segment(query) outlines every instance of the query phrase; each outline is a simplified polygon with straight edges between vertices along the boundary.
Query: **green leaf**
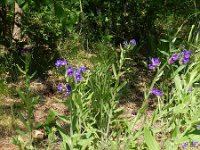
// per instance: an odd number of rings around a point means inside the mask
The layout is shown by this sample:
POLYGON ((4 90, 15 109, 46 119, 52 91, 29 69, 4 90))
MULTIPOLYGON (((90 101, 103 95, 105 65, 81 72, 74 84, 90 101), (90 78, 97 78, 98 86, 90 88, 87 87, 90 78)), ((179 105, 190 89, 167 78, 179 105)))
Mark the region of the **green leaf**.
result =
POLYGON ((188 42, 191 42, 192 35, 195 25, 192 25, 188 38, 188 42))
POLYGON ((157 142, 153 136, 152 135, 148 127, 145 127, 144 130, 144 138, 147 145, 149 149, 150 150, 160 150, 160 148, 157 142))
POLYGON ((166 141, 165 145, 165 149, 168 150, 177 150, 178 149, 173 142, 169 139, 169 140, 166 141))
POLYGON ((6 5, 13 5, 15 1, 13 0, 3 0, 3 4, 6 5))
POLYGON ((21 67, 17 64, 16 65, 20 72, 24 74, 25 76, 26 73, 27 72, 23 71, 21 67))
POLYGON ((27 125, 26 120, 23 116, 21 112, 18 112, 19 118, 26 127, 27 125))
POLYGON ((116 91, 118 92, 128 83, 126 81, 124 82, 118 87, 117 87, 116 91))
POLYGON ((24 94, 21 90, 19 90, 17 91, 20 98, 22 99, 23 103, 26 103, 26 99, 27 100, 25 95, 24 94))
POLYGON ((51 109, 48 113, 47 119, 45 123, 46 124, 50 124, 55 118, 58 114, 56 111, 51 109))
POLYGON ((64 14, 65 12, 62 5, 57 2, 57 3, 54 4, 55 15, 59 18, 65 17, 64 16, 64 14))
POLYGON ((179 91, 183 90, 182 89, 182 82, 179 76, 177 74, 174 79, 176 89, 179 91))
POLYGON ((94 94, 94 92, 93 92, 89 94, 87 98, 87 100, 91 100, 94 94))
POLYGON ((115 79, 117 79, 117 73, 115 67, 114 63, 113 65, 112 63, 113 74, 114 72, 115 79))
POLYGON ((40 96, 36 96, 38 97, 33 97, 32 100, 32 104, 33 106, 37 104, 40 98, 40 96))
POLYGON ((68 148, 69 147, 71 149, 73 149, 73 143, 70 137, 64 132, 62 131, 64 130, 59 130, 60 135, 61 135, 63 140, 62 144, 62 148, 63 150, 67 150, 68 148), (66 144, 67 144, 67 145, 66 146, 66 144), (68 147, 67 146, 68 144, 68 147))
POLYGON ((185 66, 183 65, 181 66, 179 66, 173 74, 172 77, 173 78, 177 75, 178 75, 179 72, 185 68, 185 66))
POLYGON ((169 56, 169 54, 168 53, 164 51, 160 51, 161 53, 167 56, 169 56))
POLYGON ((71 123, 69 118, 67 116, 63 116, 59 115, 57 117, 61 120, 65 122, 66 123, 70 124, 71 123))
POLYGON ((175 107, 174 108, 173 110, 174 114, 178 114, 182 113, 182 114, 187 112, 187 109, 184 108, 187 106, 187 103, 182 103, 180 104, 175 107))
POLYGON ((94 138, 90 137, 92 138, 84 139, 79 140, 78 144, 81 146, 81 150, 85 150, 88 146, 89 148, 90 143, 92 143, 94 138))
POLYGON ((177 126, 176 125, 171 135, 172 138, 176 138, 178 134, 179 131, 177 126))
POLYGON ((159 40, 165 43, 169 43, 169 40, 163 39, 161 39, 159 40))

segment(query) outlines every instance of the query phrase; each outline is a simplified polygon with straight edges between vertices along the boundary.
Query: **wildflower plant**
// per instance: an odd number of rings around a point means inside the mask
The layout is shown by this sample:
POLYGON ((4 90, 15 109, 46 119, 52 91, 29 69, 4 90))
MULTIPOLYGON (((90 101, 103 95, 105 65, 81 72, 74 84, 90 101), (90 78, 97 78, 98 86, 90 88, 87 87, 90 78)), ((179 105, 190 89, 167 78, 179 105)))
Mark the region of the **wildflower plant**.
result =
MULTIPOLYGON (((192 62, 191 55, 191 51, 184 49, 180 51, 182 52, 172 53, 164 64, 160 64, 154 79, 153 79, 151 84, 149 90, 153 94, 160 98, 158 102, 158 106, 148 124, 144 128, 144 132, 145 142, 149 150, 166 149, 178 149, 178 147, 184 149, 191 147, 197 146, 199 140, 199 134, 198 129, 200 120, 199 109, 199 103, 198 99, 199 97, 196 86, 198 85, 200 80, 200 75, 196 72, 200 72, 200 64, 199 60, 192 62), (155 139, 158 134, 159 136, 161 132, 164 144, 160 146, 155 139), (155 124, 162 127, 158 129, 154 127, 155 124), (163 90, 167 88, 167 92, 163 90), (170 86, 166 87, 167 86, 170 82, 170 86)), ((149 106, 144 102, 141 109, 145 110, 145 106, 149 106)), ((148 91, 145 95, 146 99, 150 98, 149 97, 148 91)), ((198 53, 195 55, 199 55, 198 53)))
MULTIPOLYGON (((83 66, 77 67, 79 68, 74 68, 69 64, 66 63, 64 66, 64 72, 62 72, 64 75, 65 79, 65 83, 60 83, 57 87, 59 93, 65 95, 65 100, 58 100, 65 104, 66 108, 70 112, 69 116, 62 115, 56 114, 58 113, 51 111, 54 113, 54 117, 56 116, 61 120, 68 124, 69 124, 69 131, 65 129, 57 122, 58 130, 62 138, 62 139, 66 139, 68 140, 63 140, 62 145, 61 144, 62 149, 72 149, 82 147, 85 145, 77 144, 76 141, 79 140, 86 143, 89 141, 88 145, 93 139, 89 133, 85 133, 87 129, 87 119, 89 115, 89 100, 91 100, 93 93, 90 92, 87 87, 88 79, 90 75, 90 71, 83 66)), ((59 69, 63 69, 57 67, 56 62, 55 65, 59 73, 59 69)))
MULTIPOLYGON (((69 131, 61 127, 61 126, 57 121, 58 130, 63 140, 62 143, 62 149, 72 149, 86 147, 94 147, 100 143, 94 143, 97 139, 103 142, 109 143, 109 140, 108 140, 113 133, 116 125, 119 125, 120 121, 118 120, 118 116, 122 113, 121 109, 116 109, 119 102, 119 91, 126 85, 126 81, 120 82, 122 76, 126 71, 123 67, 124 62, 126 59, 126 52, 129 50, 121 48, 119 59, 116 64, 108 63, 103 63, 94 67, 95 68, 86 69, 83 65, 76 68, 67 63, 63 63, 62 64, 63 60, 58 60, 54 63, 57 70, 65 68, 65 72, 63 73, 65 78, 65 83, 61 83, 57 85, 58 92, 66 96, 66 100, 58 100, 66 105, 66 109, 70 110, 69 116, 63 116, 58 114, 54 112, 54 116, 56 116, 60 119, 65 121, 70 127, 69 131)), ((133 40, 129 42, 133 46, 137 43, 133 40)), ((121 134, 116 132, 115 132, 115 134, 121 134)))
POLYGON ((32 133, 35 126, 33 120, 33 111, 36 104, 37 104, 40 97, 38 96, 34 97, 30 90, 30 82, 33 77, 34 77, 35 73, 31 75, 29 75, 30 66, 31 60, 31 53, 25 53, 24 51, 23 56, 24 60, 23 60, 25 67, 24 71, 21 67, 20 67, 17 65, 18 68, 24 77, 25 79, 25 89, 23 90, 19 90, 18 93, 22 101, 22 107, 25 114, 22 114, 22 111, 18 112, 18 116, 19 116, 21 122, 22 122, 26 129, 26 131, 22 131, 18 130, 19 136, 13 138, 13 143, 19 147, 21 149, 25 149, 29 148, 32 149, 33 147, 33 138, 32 133), (24 138, 25 136, 27 140, 25 141, 22 140, 22 135, 24 138))

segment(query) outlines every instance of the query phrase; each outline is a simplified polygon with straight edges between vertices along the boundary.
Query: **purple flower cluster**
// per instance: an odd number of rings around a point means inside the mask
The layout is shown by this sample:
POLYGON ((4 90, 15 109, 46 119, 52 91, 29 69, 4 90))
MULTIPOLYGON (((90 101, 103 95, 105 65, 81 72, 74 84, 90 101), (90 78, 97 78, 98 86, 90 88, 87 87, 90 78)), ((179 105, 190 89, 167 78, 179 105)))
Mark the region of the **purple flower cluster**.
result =
POLYGON ((153 94, 157 96, 163 96, 163 92, 162 91, 155 88, 153 88, 151 92, 153 94))
POLYGON ((198 145, 198 141, 192 141, 191 145, 194 147, 197 147, 198 145))
MULTIPOLYGON (((75 81, 80 82, 82 79, 81 73, 85 73, 87 71, 85 67, 81 66, 80 68, 74 70, 71 66, 67 66, 66 71, 66 76, 70 77, 73 76, 75 77, 75 81)), ((66 86, 61 85, 61 84, 57 86, 58 91, 63 92, 65 92, 66 95, 69 95, 71 92, 72 88, 69 84, 68 82, 66 86)), ((55 64, 56 68, 63 67, 61 66, 65 66, 67 65, 67 61, 65 60, 57 60, 55 64)))
POLYGON ((187 64, 189 62, 190 56, 191 54, 189 50, 184 50, 183 53, 184 54, 183 57, 183 64, 187 64))
POLYGON ((55 65, 57 68, 67 65, 67 64, 66 60, 57 60, 55 63, 55 65))
POLYGON ((196 129, 199 130, 200 130, 200 125, 196 125, 196 129))
POLYGON ((86 68, 85 67, 81 67, 78 69, 72 70, 74 69, 70 66, 66 69, 67 75, 68 76, 73 76, 73 74, 77 82, 80 82, 82 79, 81 73, 85 73, 86 72, 86 68))
POLYGON ((182 64, 187 64, 189 61, 191 55, 190 51, 185 49, 186 50, 184 50, 178 54, 172 54, 169 60, 169 64, 174 64, 179 58, 182 62, 182 64))
POLYGON ((59 84, 57 88, 59 92, 63 92, 67 95, 69 95, 70 94, 72 89, 70 85, 66 84, 68 85, 64 86, 60 84, 59 84))
POLYGON ((185 149, 187 148, 188 144, 187 142, 186 142, 182 144, 182 148, 185 149))
POLYGON ((73 69, 70 65, 66 70, 67 72, 68 77, 69 76, 73 76, 73 69))
POLYGON ((20 52, 22 55, 25 54, 31 53, 31 50, 27 50, 21 49, 20 52))
POLYGON ((174 64, 179 58, 178 54, 172 54, 169 61, 169 64, 174 64))
MULTIPOLYGON (((197 147, 198 145, 198 141, 192 141, 191 144, 192 147, 197 147)), ((186 142, 182 144, 182 148, 185 149, 188 147, 188 142, 186 142)))
POLYGON ((128 47, 129 44, 132 46, 135 46, 137 44, 135 39, 131 39, 129 43, 127 41, 124 41, 123 44, 125 47, 128 47))
POLYGON ((153 70, 161 64, 160 59, 158 58, 152 58, 150 59, 151 63, 148 65, 149 69, 153 70))

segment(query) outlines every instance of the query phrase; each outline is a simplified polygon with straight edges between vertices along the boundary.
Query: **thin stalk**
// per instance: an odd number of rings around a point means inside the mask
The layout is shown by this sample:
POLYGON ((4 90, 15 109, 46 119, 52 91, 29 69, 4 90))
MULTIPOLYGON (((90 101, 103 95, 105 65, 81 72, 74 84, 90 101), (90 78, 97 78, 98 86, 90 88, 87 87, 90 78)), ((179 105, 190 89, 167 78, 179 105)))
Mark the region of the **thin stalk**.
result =
MULTIPOLYGON (((132 121, 130 129, 131 129, 132 132, 133 128, 137 122, 146 111, 148 106, 148 99, 150 95, 150 92, 149 91, 151 91, 153 88, 157 80, 157 78, 161 72, 162 72, 164 68, 167 64, 167 61, 157 72, 153 80, 149 89, 150 89, 145 95, 145 97, 141 107, 138 112, 134 120, 132 121)), ((131 134, 130 134, 127 139, 128 139, 127 145, 130 143, 131 137, 130 138, 131 134)), ((146 119, 146 115, 144 119, 144 120, 146 119)))

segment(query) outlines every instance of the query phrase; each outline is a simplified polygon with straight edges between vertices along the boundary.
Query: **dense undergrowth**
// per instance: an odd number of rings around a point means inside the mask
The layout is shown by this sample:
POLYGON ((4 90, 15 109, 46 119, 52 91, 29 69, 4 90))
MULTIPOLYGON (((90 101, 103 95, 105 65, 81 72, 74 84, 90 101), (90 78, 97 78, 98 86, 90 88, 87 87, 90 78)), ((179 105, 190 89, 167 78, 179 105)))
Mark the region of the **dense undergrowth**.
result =
MULTIPOLYGON (((0 22, 2 22, 1 33, 0 80, 0 129, 5 137, 7 132, 11 132, 8 136, 12 136, 12 143, 22 150, 31 149, 53 149, 74 150, 78 149, 121 150, 129 150, 133 149, 140 150, 154 150, 199 149, 200 135, 200 82, 200 59, 199 14, 198 5, 195 0, 182 3, 176 2, 178 7, 171 7, 171 1, 166 1, 163 6, 155 1, 127 1, 123 6, 121 1, 112 2, 106 1, 100 6, 99 2, 95 1, 47 2, 31 1, 16 1, 23 12, 19 23, 22 38, 20 40, 12 39, 10 25, 15 14, 11 10, 15 1, 2 1, 0 9, 2 13, 0 22), (48 98, 53 99, 58 104, 64 108, 63 113, 48 107, 43 121, 36 121, 35 112, 46 102, 48 98), (52 84, 50 88, 43 89, 47 92, 33 92, 31 84, 36 81, 52 84), (139 103, 131 117, 127 113, 126 103, 139 103), (192 5, 186 13, 181 8, 192 5), (7 102, 10 98, 15 99, 11 103, 7 102), (55 80, 47 81, 50 76, 55 80), (137 6, 131 11, 132 5, 137 6), (132 100, 131 95, 137 95, 132 100), (141 85, 140 89, 134 85, 141 85), (130 19, 133 14, 135 19, 130 19), (159 8, 155 12, 155 7, 159 8)), ((42 84, 37 82, 36 87, 42 84)))
MULTIPOLYGON (((176 41, 176 37, 171 41, 165 41, 171 47, 169 54, 165 51, 160 51, 160 57, 150 58, 147 62, 142 62, 148 73, 152 74, 144 85, 144 95, 141 107, 137 112, 135 116, 130 118, 120 117, 123 113, 123 109, 120 107, 120 100, 127 91, 123 89, 129 88, 129 75, 131 71, 131 64, 134 60, 128 57, 136 48, 136 41, 133 39, 120 45, 117 51, 113 50, 108 53, 105 46, 101 45, 101 54, 92 57, 93 61, 93 65, 87 66, 82 62, 80 58, 75 61, 69 61, 64 57, 55 61, 54 70, 57 77, 64 76, 57 86, 60 95, 63 95, 64 99, 55 99, 59 102, 64 104, 69 113, 64 115, 60 114, 54 110, 49 110, 46 121, 35 124, 33 116, 35 105, 40 102, 42 97, 32 94, 30 88, 31 81, 35 74, 30 74, 29 70, 32 58, 32 52, 26 51, 21 53, 21 57, 24 63, 24 67, 17 66, 25 81, 25 87, 17 92, 21 100, 20 110, 16 116, 20 119, 24 126, 23 130, 20 129, 17 136, 13 137, 13 143, 17 145, 20 149, 36 149, 42 142, 35 141, 32 131, 44 128, 46 137, 42 140, 48 139, 48 142, 44 142, 43 149, 51 149, 51 145, 57 141, 62 149, 148 149, 152 150, 163 149, 177 149, 189 147, 198 147, 199 137, 199 126, 200 122, 199 117, 199 82, 200 78, 199 51, 199 33, 195 34, 195 27, 192 27, 188 37, 187 46, 174 48, 173 45, 176 41), (148 118, 149 103, 153 99, 155 106, 152 114, 148 118), (140 127, 135 130, 135 125, 139 123, 140 127)), ((4 86, 3 81, 1 86, 4 86)))

